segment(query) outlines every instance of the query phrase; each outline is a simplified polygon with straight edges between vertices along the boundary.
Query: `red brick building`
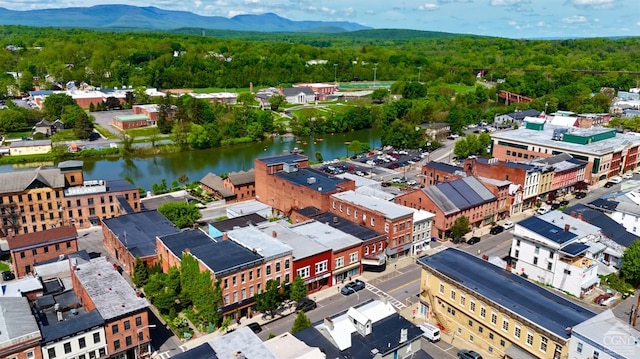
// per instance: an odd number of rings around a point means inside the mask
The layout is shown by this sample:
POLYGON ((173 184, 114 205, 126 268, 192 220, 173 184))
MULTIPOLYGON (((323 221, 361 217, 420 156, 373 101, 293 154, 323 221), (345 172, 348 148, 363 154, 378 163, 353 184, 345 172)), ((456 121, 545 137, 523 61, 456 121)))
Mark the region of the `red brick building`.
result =
POLYGON ((441 162, 431 161, 424 165, 421 170, 420 183, 424 186, 429 186, 462 178, 466 176, 462 168, 457 166, 441 162))
POLYGON ((294 209, 310 206, 318 207, 323 211, 329 210, 330 204, 330 196, 336 193, 355 189, 355 181, 338 178, 321 171, 310 168, 308 157, 296 154, 278 156, 261 158, 254 160, 256 192, 256 199, 270 206, 287 215, 294 209))
POLYGON ((256 195, 255 186, 255 171, 252 169, 248 171, 230 172, 227 177, 223 181, 223 187, 229 189, 236 197, 236 201, 243 201, 247 200, 254 199, 256 195))
POLYGON ((59 258, 59 256, 77 252, 78 251, 77 234, 75 227, 71 226, 63 226, 33 233, 22 234, 8 239, 9 246, 14 270, 16 277, 20 278, 32 272, 34 264, 52 259, 59 258))
POLYGON ((32 313, 32 309, 26 297, 0 297, 0 320, 3 324, 3 329, 0 338, 0 358, 17 359, 42 359, 41 341, 42 337, 39 327, 32 313))

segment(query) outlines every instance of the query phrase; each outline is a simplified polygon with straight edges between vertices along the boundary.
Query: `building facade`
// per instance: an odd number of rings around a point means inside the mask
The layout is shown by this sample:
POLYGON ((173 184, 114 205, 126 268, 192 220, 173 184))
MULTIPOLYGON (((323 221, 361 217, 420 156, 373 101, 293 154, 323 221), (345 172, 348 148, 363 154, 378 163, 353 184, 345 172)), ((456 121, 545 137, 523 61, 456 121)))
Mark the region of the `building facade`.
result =
POLYGON ((19 278, 32 273, 35 264, 70 254, 78 251, 77 232, 75 228, 71 226, 64 226, 33 233, 23 234, 13 237, 8 240, 15 277, 19 278))
POLYGON ((31 312, 31 309, 27 298, 20 296, 18 297, 0 297, 0 329, 1 333, 0 338, 0 357, 11 359, 42 359, 42 353, 40 343, 42 338, 37 324, 31 312))

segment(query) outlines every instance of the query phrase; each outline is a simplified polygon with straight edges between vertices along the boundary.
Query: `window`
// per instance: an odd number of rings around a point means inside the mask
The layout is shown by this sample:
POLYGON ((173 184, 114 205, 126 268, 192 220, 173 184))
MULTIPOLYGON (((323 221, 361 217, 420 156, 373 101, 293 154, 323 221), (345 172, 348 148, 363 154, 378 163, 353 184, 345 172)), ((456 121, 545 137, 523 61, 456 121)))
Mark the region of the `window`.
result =
POLYGON ((540 350, 540 351, 545 352, 547 351, 548 338, 544 337, 541 337, 540 350))
POLYGON ((440 294, 444 294, 444 285, 442 284, 440 284, 439 288, 439 292, 440 294))
POLYGON ((571 275, 571 271, 567 269, 564 269, 564 274, 571 275))
POLYGON ((281 268, 281 264, 280 262, 276 262, 275 267, 276 272, 280 272, 281 268))
POLYGON ((554 252, 551 252, 550 250, 549 254, 549 258, 552 259, 554 258, 554 252))
POLYGON ((476 302, 472 301, 470 303, 470 312, 475 312, 475 303, 476 302))
POLYGON ((454 290, 451 290, 451 292, 450 296, 451 300, 455 300, 456 296, 456 294, 454 290))
POLYGON ((20 258, 25 258, 25 252, 20 252, 20 258))
POLYGON ((493 340, 494 338, 494 337, 493 333, 489 333, 489 339, 493 340))
POLYGON ((548 262, 547 265, 547 270, 551 271, 552 269, 552 262, 548 262))
POLYGON ((26 357, 27 359, 31 359, 35 358, 34 352, 33 351, 30 351, 26 352, 26 357))
POLYGON ((514 337, 518 339, 520 339, 521 335, 521 328, 519 326, 515 326, 514 331, 514 337))
POLYGON ((245 283, 245 273, 241 273, 241 283, 245 283))
POLYGON ((301 268, 297 270, 297 274, 303 279, 309 277, 310 273, 310 268, 308 265, 307 267, 301 268))
POLYGON ((509 323, 508 320, 504 319, 503 318, 502 328, 504 331, 508 331, 509 327, 509 323))
POLYGON ((388 233, 389 231, 389 223, 385 223, 384 228, 385 233, 388 233))
POLYGON ((533 264, 536 265, 538 264, 538 257, 534 257, 533 260, 533 264))
POLYGON ((136 326, 138 327, 142 325, 142 318, 139 316, 135 318, 136 326))
POLYGON ((132 337, 130 336, 128 336, 125 338, 126 346, 131 346, 132 344, 132 337))
POLYGON ((232 284, 234 287, 237 286, 237 276, 233 276, 232 279, 232 284))
POLYGON ((37 254, 37 249, 32 249, 32 255, 36 256, 37 254))
POLYGON ((65 354, 67 354, 71 352, 71 345, 68 341, 67 343, 63 343, 65 344, 63 345, 65 354))
POLYGON ((119 350, 120 348, 120 340, 118 339, 116 340, 114 340, 114 348, 115 350, 119 350))
POLYGON ((228 288, 228 278, 224 278, 223 283, 223 288, 226 289, 228 288))
POLYGON ((112 326, 112 334, 117 334, 119 331, 118 326, 119 325, 115 324, 113 325, 112 326))
POLYGON ((577 343, 577 347, 576 349, 578 353, 582 353, 583 347, 583 343, 579 342, 577 343))
POLYGON ((350 263, 354 263, 358 261, 358 255, 356 251, 355 253, 351 253, 349 256, 350 263))
POLYGON ((84 337, 80 338, 79 337, 78 343, 79 341, 79 346, 81 349, 86 347, 86 341, 84 337))
POLYGON ((469 326, 473 326, 473 321, 472 320, 468 320, 468 324, 469 326))
POLYGON ((531 333, 527 333, 527 337, 526 341, 527 345, 532 346, 533 342, 533 335, 531 333))
POLYGON ((289 269, 290 267, 290 261, 289 259, 285 259, 285 270, 289 269))
POLYGON ((267 265, 266 268, 266 275, 268 275, 266 276, 271 275, 271 265, 267 265))
POLYGON ((56 358, 56 353, 55 348, 49 348, 48 351, 48 355, 50 359, 56 358))
POLYGON ((256 274, 257 278, 260 278, 261 276, 261 268, 257 268, 257 270, 256 274))
POLYGON ((237 291, 234 291, 233 294, 233 302, 236 303, 238 302, 238 295, 237 291))
POLYGON ((99 351, 99 356, 101 357, 106 356, 106 349, 104 348, 100 348, 99 351))
POLYGON ((466 299, 462 294, 460 297, 460 305, 464 307, 466 304, 466 299))
POLYGON ((478 329, 479 333, 483 333, 484 328, 481 326, 479 326, 478 329))
POLYGON ((594 350, 593 355, 593 359, 598 359, 599 357, 599 352, 594 350))
POLYGON ((503 347, 506 345, 505 340, 500 340, 500 345, 503 347))
POLYGON ((492 313, 491 316, 491 323, 495 325, 497 322, 497 317, 496 313, 492 313))
POLYGON ((480 313, 480 317, 485 318, 486 316, 486 308, 482 307, 481 306, 480 313))
POLYGON ((100 333, 98 332, 93 334, 93 342, 94 344, 98 344, 101 340, 100 337, 100 333))
POLYGON ((124 321, 124 328, 125 330, 129 330, 130 328, 130 322, 131 321, 128 320, 124 321))
POLYGON ((47 247, 44 247, 44 253, 48 253, 49 251, 48 245, 47 247))
POLYGON ((326 260, 315 264, 315 272, 316 274, 321 273, 327 271, 327 269, 328 261, 326 260))
POLYGON ((241 291, 241 296, 242 300, 246 299, 246 290, 244 287, 241 291))
POLYGON ((517 258, 519 257, 519 250, 515 250, 514 253, 514 257, 517 258))
POLYGON ((534 254, 535 252, 535 254, 539 254, 540 250, 540 247, 539 246, 535 246, 534 254))
POLYGON ((343 257, 342 257, 335 259, 335 268, 340 268, 340 267, 344 266, 344 261, 343 257))

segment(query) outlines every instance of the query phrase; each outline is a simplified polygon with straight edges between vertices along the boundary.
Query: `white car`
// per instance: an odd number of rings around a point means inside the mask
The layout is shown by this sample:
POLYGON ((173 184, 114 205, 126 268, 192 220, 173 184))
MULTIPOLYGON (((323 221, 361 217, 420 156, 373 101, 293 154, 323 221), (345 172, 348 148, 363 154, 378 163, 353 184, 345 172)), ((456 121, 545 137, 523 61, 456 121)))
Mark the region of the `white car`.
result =
POLYGON ((631 173, 627 173, 623 175, 622 178, 625 179, 631 179, 633 178, 633 174, 631 173))
POLYGON ((514 227, 514 223, 510 221, 508 221, 508 220, 504 222, 503 225, 502 225, 505 230, 512 229, 510 228, 514 227))

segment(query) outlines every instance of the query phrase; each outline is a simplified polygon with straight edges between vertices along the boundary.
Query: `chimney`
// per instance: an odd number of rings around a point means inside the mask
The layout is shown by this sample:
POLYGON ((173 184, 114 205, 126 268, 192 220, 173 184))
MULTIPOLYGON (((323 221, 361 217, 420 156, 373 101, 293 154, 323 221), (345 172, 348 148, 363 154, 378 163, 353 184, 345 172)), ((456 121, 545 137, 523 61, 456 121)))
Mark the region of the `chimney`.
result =
POLYGON ((222 239, 224 240, 228 240, 228 236, 227 232, 224 232, 222 235, 222 239))
POLYGON ((571 211, 570 216, 571 214, 571 217, 577 218, 577 213, 575 211, 571 211))
POLYGON ((577 218, 581 220, 581 221, 585 221, 586 222, 583 217, 583 214, 582 213, 578 213, 578 214, 577 218))
POLYGON ((240 359, 244 359, 246 358, 244 354, 240 351, 238 351, 233 353, 235 358, 240 359))
POLYGON ((565 232, 568 232, 570 228, 570 224, 565 224, 564 228, 565 232))
POLYGON ((328 329, 328 330, 332 331, 334 329, 334 325, 332 320, 328 317, 325 317, 324 320, 324 324, 328 329))
POLYGON ((272 236, 273 238, 277 238, 277 231, 273 230, 272 232, 272 236))
POLYGON ((403 343, 407 341, 408 339, 408 335, 407 330, 408 332, 407 328, 402 328, 400 332, 400 338, 399 343, 403 343))
POLYGON ((338 218, 339 217, 335 216, 333 218, 333 223, 338 223, 338 218))

